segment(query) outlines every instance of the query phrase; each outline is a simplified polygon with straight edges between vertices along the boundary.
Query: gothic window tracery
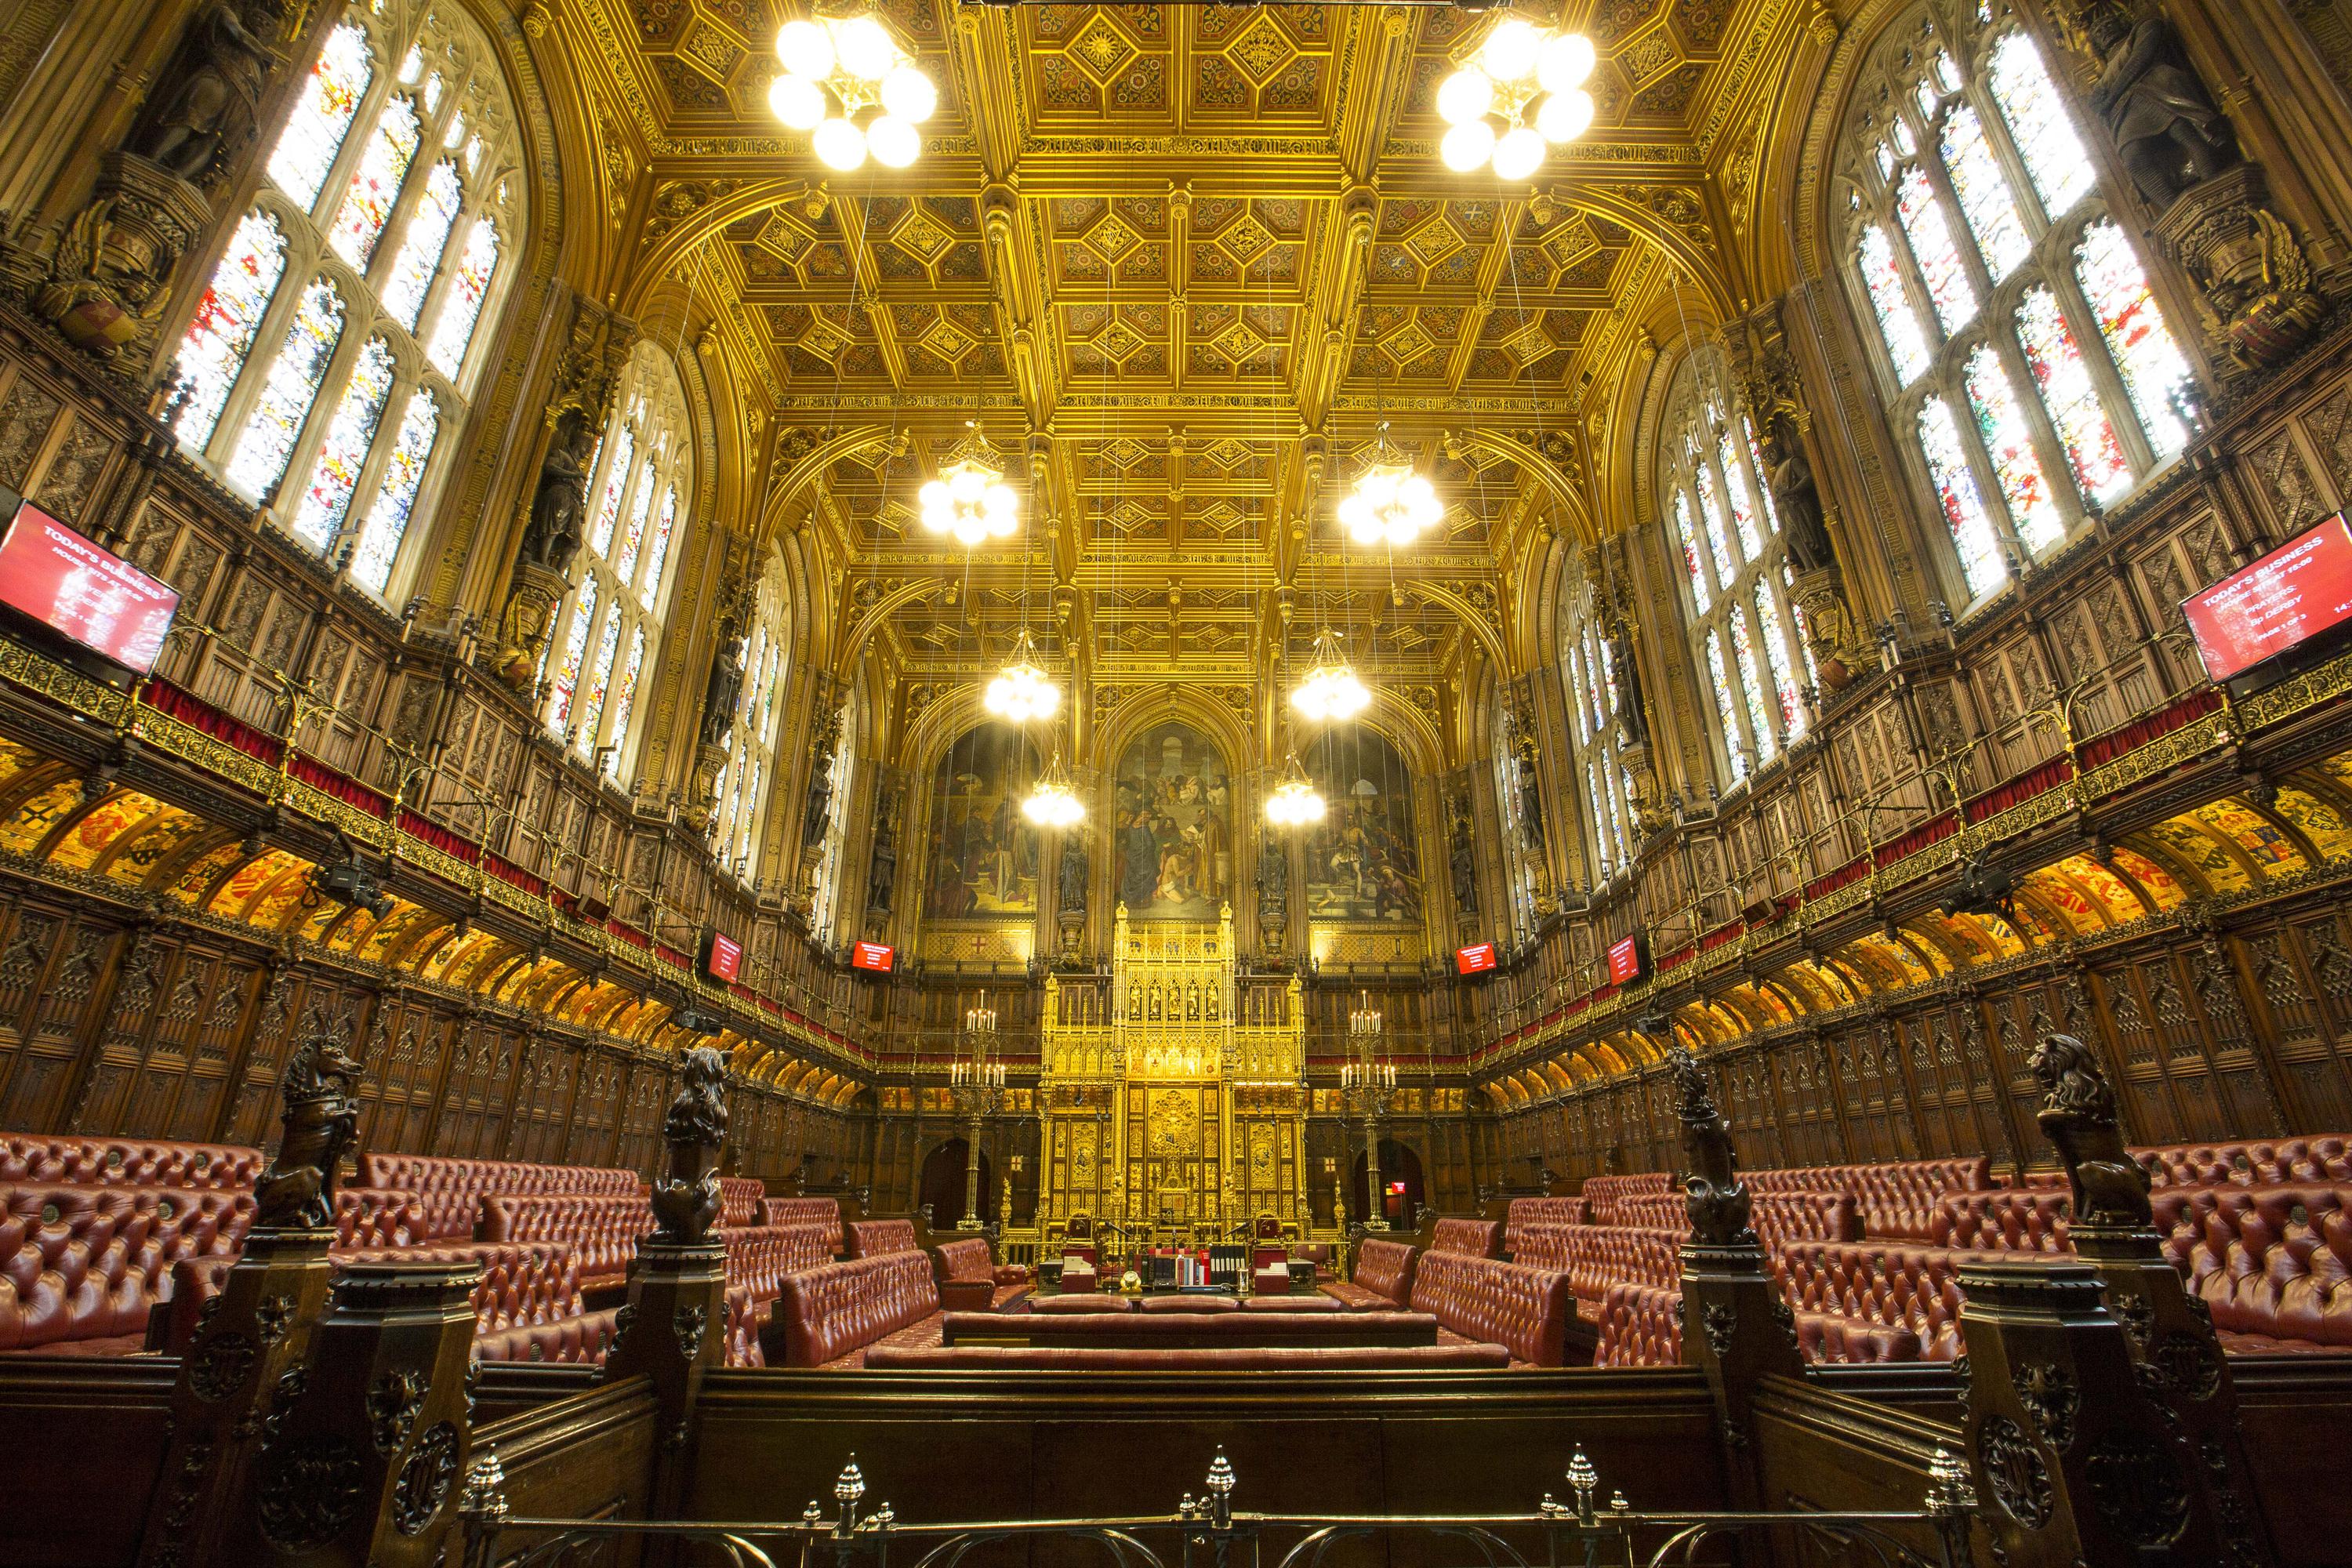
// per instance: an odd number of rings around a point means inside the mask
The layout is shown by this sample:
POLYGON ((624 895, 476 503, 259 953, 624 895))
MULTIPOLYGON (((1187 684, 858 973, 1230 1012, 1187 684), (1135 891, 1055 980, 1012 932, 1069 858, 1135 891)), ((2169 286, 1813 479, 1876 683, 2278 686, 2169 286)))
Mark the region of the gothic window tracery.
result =
POLYGON ((1915 462, 1915 479, 1950 533, 1964 601, 1976 602, 2005 585, 2015 562, 2046 557, 2076 533, 2094 510, 2120 500, 2187 445, 2178 403, 2190 386, 2190 370, 2159 310, 2130 241, 2105 208, 2094 166, 2046 60, 2004 5, 1991 5, 1939 19, 1921 8, 1890 26, 1847 120, 1843 176, 1845 277, 1885 389, 1890 426, 1915 462))
POLYGON ((1569 588, 1561 619, 1560 664, 1572 716, 1570 727, 1571 777, 1581 802, 1582 828, 1595 870, 1594 881, 1603 883, 1631 866, 1633 843, 1631 780, 1620 756, 1622 693, 1615 664, 1617 651, 1604 620, 1607 601, 1600 584, 1580 581, 1569 588))
POLYGON ((352 6, 331 27, 267 156, 256 202, 232 231, 177 353, 180 392, 173 426, 181 446, 247 500, 268 504, 277 521, 370 592, 389 597, 411 521, 448 464, 482 358, 478 327, 514 268, 499 265, 526 218, 515 115, 488 40, 457 8, 385 1, 352 6))
MULTIPOLYGON (((780 685, 786 668, 790 619, 780 570, 772 566, 756 587, 754 618, 741 647, 744 673, 736 711, 722 745, 728 754, 718 782, 714 847, 721 864, 748 883, 756 872, 761 847, 757 828, 772 784, 778 725, 783 705, 780 685)), ((842 774, 835 772, 835 799, 841 796, 842 774)))
POLYGON ((573 568, 579 584, 558 607, 543 657, 551 682, 546 714, 548 726, 615 781, 634 776, 629 749, 639 687, 650 660, 657 656, 669 589, 668 560, 695 483, 684 395, 674 363, 661 348, 647 341, 639 344, 619 379, 612 413, 590 468, 586 492, 595 510, 573 568))
MULTIPOLYGON (((1789 590, 1790 577, 1752 422, 1734 402, 1728 368, 1719 349, 1707 345, 1695 352, 1679 370, 1662 426, 1660 493, 1683 563, 1684 607, 1701 683, 1710 691, 1723 761, 1732 784, 1743 781, 1803 734, 1808 722, 1800 672, 1810 679, 1789 590)), ((1630 783, 1622 784, 1622 800, 1592 785, 1595 816, 1611 805, 1630 821, 1630 783)), ((1604 642, 1602 674, 1613 682, 1604 642)), ((1596 831, 1596 842, 1609 844, 1611 833, 1596 831)))

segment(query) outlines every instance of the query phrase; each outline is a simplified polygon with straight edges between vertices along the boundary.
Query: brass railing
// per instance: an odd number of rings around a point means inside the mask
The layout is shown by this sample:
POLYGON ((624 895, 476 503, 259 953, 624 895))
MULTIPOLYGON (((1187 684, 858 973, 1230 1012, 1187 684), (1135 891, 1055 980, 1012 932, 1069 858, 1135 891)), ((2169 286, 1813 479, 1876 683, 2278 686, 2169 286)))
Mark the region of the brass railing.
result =
POLYGON ((1791 1532, 1883 1568, 1968 1568, 1970 1524, 1978 1505, 1963 1463, 1943 1448, 1936 1450, 1923 1507, 1916 1511, 1636 1511, 1619 1490, 1599 1506, 1599 1472, 1579 1447, 1567 1468, 1568 1502, 1546 1493, 1537 1512, 1516 1515, 1272 1515, 1234 1510, 1231 1502, 1240 1481, 1220 1447, 1198 1498, 1187 1492, 1170 1516, 916 1524, 898 1521, 888 1504, 863 1512, 866 1484, 853 1455, 835 1483, 833 1513, 814 1499, 795 1521, 751 1522, 589 1521, 514 1517, 505 1505, 503 1471, 493 1449, 477 1454, 462 1490, 458 1510, 465 1533, 465 1568, 537 1568, 574 1561, 572 1554, 603 1541, 636 1539, 701 1547, 678 1561, 719 1560, 735 1568, 887 1568, 895 1550, 910 1558, 909 1568, 957 1568, 974 1549, 995 1542, 1061 1538, 1100 1544, 1113 1568, 1266 1568, 1265 1536, 1301 1532, 1272 1563, 1273 1568, 1321 1568, 1332 1548, 1349 1540, 1412 1532, 1458 1542, 1479 1568, 1654 1568, 1691 1563, 1709 1542, 1776 1531, 1791 1532), (1174 1535, 1173 1555, 1144 1543, 1151 1533, 1174 1535), (1930 1556, 1906 1543, 1897 1531, 1934 1543, 1930 1556), (1544 1547, 1532 1556, 1519 1544, 1538 1534, 1544 1547), (502 1553, 501 1540, 530 1538, 519 1550, 502 1553))

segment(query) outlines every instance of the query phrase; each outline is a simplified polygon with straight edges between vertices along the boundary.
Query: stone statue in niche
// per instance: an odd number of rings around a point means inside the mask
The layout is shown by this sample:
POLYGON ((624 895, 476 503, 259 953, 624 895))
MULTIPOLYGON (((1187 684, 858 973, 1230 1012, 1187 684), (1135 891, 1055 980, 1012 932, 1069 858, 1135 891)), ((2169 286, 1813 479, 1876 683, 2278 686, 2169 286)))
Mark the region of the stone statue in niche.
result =
POLYGON ((1769 426, 1763 450, 1769 483, 1790 561, 1801 574, 1826 570, 1836 564, 1816 483, 1804 452, 1802 440, 1786 414, 1774 416, 1769 426))
POLYGON ((1628 745, 1645 745, 1649 738, 1639 667, 1630 624, 1622 618, 1614 621, 1609 635, 1611 656, 1619 689, 1618 719, 1622 738, 1628 745))
POLYGON ((871 914, 888 912, 894 893, 898 854, 896 843, 899 793, 895 786, 886 789, 877 805, 866 910, 871 914))
POLYGON ((2085 28, 2089 44, 2103 65, 2087 96, 2114 135, 2122 160, 2139 195, 2156 209, 2164 209, 2192 186, 2227 172, 2241 161, 2231 127, 2186 59, 2168 21, 2152 12, 2137 22, 2118 5, 2105 5, 2097 8, 2085 28))
POLYGON ((1448 801, 1449 837, 1449 868, 1453 896, 1458 912, 1474 918, 1478 912, 1475 848, 1473 844, 1471 814, 1467 798, 1457 794, 1448 801))
POLYGON ((1074 830, 1064 835, 1058 872, 1057 893, 1060 912, 1064 915, 1082 914, 1087 910, 1088 874, 1088 861, 1082 836, 1074 830))
POLYGON ((274 60, 268 47, 252 34, 230 0, 211 0, 194 17, 164 79, 173 84, 159 100, 135 151, 181 179, 199 184, 218 172, 223 154, 241 145, 250 136, 266 73, 274 60))
POLYGON ((1540 854, 1546 842, 1537 739, 1530 725, 1525 720, 1513 720, 1513 750, 1516 759, 1517 784, 1519 793, 1522 844, 1528 849, 1540 854))
POLYGON ((540 476, 520 554, 522 563, 559 574, 567 574, 583 539, 587 471, 595 444, 595 431, 577 414, 566 416, 551 441, 540 476))
POLYGON ((714 746, 723 744, 732 726, 740 695, 744 670, 740 634, 732 616, 721 620, 719 643, 708 680, 698 737, 701 744, 714 746))
POLYGON ((814 763, 804 806, 803 828, 803 844, 813 846, 822 842, 826 832, 834 787, 835 757, 829 744, 814 763))

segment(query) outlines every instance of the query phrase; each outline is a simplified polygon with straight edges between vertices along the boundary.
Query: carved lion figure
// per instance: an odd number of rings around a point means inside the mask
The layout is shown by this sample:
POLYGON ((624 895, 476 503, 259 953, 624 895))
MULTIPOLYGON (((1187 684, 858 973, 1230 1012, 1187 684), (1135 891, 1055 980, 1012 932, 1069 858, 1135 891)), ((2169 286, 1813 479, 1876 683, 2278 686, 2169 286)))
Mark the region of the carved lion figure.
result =
POLYGON ((313 1015, 296 1047, 282 1082, 282 1136, 279 1150, 257 1185, 255 1228, 331 1229, 334 1222, 333 1183, 338 1169, 355 1139, 358 1107, 353 1091, 364 1068, 344 1052, 327 1024, 313 1015))
POLYGON ((2046 1035, 2030 1062, 2046 1094, 2036 1119, 2068 1169, 2076 1227, 2138 1229, 2152 1225, 2148 1175, 2128 1153, 2118 1120, 2116 1097, 2093 1049, 2074 1036, 2046 1035))
POLYGON ((711 1047, 698 1047, 687 1054, 681 1087, 665 1119, 664 1134, 670 1154, 670 1170, 653 1184, 652 1203, 660 1236, 673 1242, 699 1242, 707 1239, 722 1209, 718 1165, 730 1119, 725 1099, 726 1067, 723 1056, 711 1047))

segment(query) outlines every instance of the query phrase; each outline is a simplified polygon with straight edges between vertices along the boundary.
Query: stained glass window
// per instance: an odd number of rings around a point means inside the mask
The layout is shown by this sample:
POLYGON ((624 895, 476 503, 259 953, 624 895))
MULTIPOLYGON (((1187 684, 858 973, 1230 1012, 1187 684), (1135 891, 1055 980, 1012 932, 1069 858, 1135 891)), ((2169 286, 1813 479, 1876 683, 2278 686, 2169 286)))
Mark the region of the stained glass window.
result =
POLYGON ((2108 351, 2112 354, 2151 447, 2161 458, 2175 456, 2186 447, 2189 433, 2175 403, 2191 385, 2191 374, 2157 306, 2141 267, 2121 228, 2102 218, 2086 225, 2076 250, 2076 273, 2108 351))
POLYGON ((581 703, 579 728, 593 738, 602 719, 619 643, 623 612, 616 606, 606 613, 589 685, 581 703))
POLYGON ((314 207, 373 79, 374 68, 365 28, 356 22, 346 22, 331 30, 266 168, 270 179, 303 209, 314 207))
POLYGON ((392 348, 379 336, 363 344, 331 423, 306 490, 292 523, 294 533, 322 552, 335 540, 342 526, 391 392, 395 366, 392 348))
POLYGON ((284 271, 287 258, 286 238, 274 216, 257 208, 241 219, 200 300, 176 360, 176 372, 187 388, 173 428, 182 444, 199 451, 209 443, 284 271))
POLYGON ((413 215, 381 297, 387 311, 404 327, 413 331, 436 272, 463 199, 462 188, 453 161, 444 160, 434 164, 425 176, 424 195, 413 215))
POLYGON ((237 442, 227 470, 229 480, 250 494, 264 495, 276 486, 286 472, 303 424, 316 398, 343 329, 345 304, 333 285, 320 278, 304 289, 298 310, 237 442))
POLYGON ((1795 623, 1799 647, 1807 674, 1808 684, 1819 689, 1820 679, 1812 647, 1809 619, 1803 605, 1796 596, 1793 568, 1784 564, 1781 573, 1783 587, 1788 592, 1792 618, 1795 623))
POLYGON ((1597 638, 1603 685, 1606 693, 1608 712, 1612 717, 1618 714, 1620 708, 1620 694, 1612 645, 1609 637, 1597 638))
POLYGON ((412 395, 385 467, 373 506, 361 531, 351 568, 354 578, 379 595, 387 587, 394 560, 405 534, 438 432, 439 412, 432 391, 421 387, 412 395))
POLYGON ((338 255, 362 271, 366 271, 422 138, 421 122, 415 104, 403 96, 387 100, 375 130, 365 147, 329 232, 329 243, 338 255))
POLYGON ((1896 210, 1938 321, 1948 335, 1958 331, 1973 318, 1977 304, 1974 289, 1927 176, 1915 164, 1906 170, 1896 184, 1896 210))
POLYGON ((1997 283, 2014 270, 2030 255, 2031 244, 2002 172, 1975 108, 1965 103, 1956 106, 1946 121, 1940 149, 1956 195, 1990 274, 1997 283))
POLYGON ((476 219, 446 296, 428 350, 428 359, 445 375, 455 378, 462 367, 499 258, 499 241, 496 222, 488 216, 476 219))
POLYGON ((666 487, 661 503, 653 542, 645 574, 644 592, 648 602, 658 603, 663 576, 676 520, 677 500, 675 487, 666 487))
POLYGON ((1694 473, 1711 554, 1719 584, 1729 584, 1736 579, 1736 574, 1717 496, 1712 469, 1702 461, 1696 465, 1694 473))
POLYGON ((597 599, 598 579, 591 574, 579 590, 562 659, 557 667, 550 710, 550 726, 560 731, 567 727, 578 679, 585 656, 597 599))
POLYGON ((2021 30, 2005 34, 1990 50, 1988 82, 2047 214, 2053 219, 2065 215, 2095 186, 2095 173, 2036 47, 2021 30))
POLYGON ((633 580, 645 535, 656 482, 653 461, 649 458, 643 464, 635 495, 631 504, 629 520, 620 552, 615 560, 615 572, 623 582, 633 580))
POLYGON ((631 647, 614 699, 614 715, 611 731, 611 751, 605 759, 604 771, 607 775, 616 775, 626 742, 635 693, 642 670, 646 644, 646 631, 641 624, 632 631, 631 647))
POLYGON ((635 431, 625 422, 608 439, 613 454, 599 497, 594 522, 590 534, 590 545, 600 556, 608 553, 635 453, 635 431))
POLYGON ((2032 430, 1996 350, 1984 343, 1969 356, 1965 383, 1978 427, 2017 534, 2029 550, 2039 552, 2062 539, 2065 528, 2033 446, 2032 430))
POLYGON ((1860 239, 1860 262, 1863 278, 1876 316, 1882 340, 1895 367, 1899 380, 1906 386, 1927 369, 1932 360, 1921 328, 1909 303, 1891 241, 1884 228, 1874 223, 1864 227, 1860 239))
POLYGON ((1592 728, 1590 718, 1589 679, 1583 668, 1583 653, 1581 647, 1572 643, 1568 650, 1571 681, 1571 707, 1576 723, 1578 742, 1581 745, 1590 744, 1592 738, 1592 728))
POLYGON ((1922 406, 1918 426, 1919 439, 1936 490, 1957 548, 1962 574, 1971 595, 1981 595, 2000 585, 2008 576, 1996 535, 1969 468, 1958 427, 1943 398, 1932 397, 1922 406))
POLYGON ((1772 499, 1769 474, 1753 424, 1746 414, 1742 413, 1740 422, 1745 445, 1758 485, 1758 493, 1770 531, 1777 535, 1780 529, 1776 504, 1772 499))
POLYGON ((1702 616, 1711 608, 1706 573, 1699 557, 1686 493, 1677 489, 1673 497, 1673 510, 1675 518, 1696 608, 1702 616))
POLYGON ((1730 511, 1745 561, 1751 563, 1759 558, 1763 544, 1757 527, 1749 476, 1738 460, 1729 431, 1719 431, 1716 448, 1727 488, 1730 511))
POLYGON ((1751 726, 1759 762, 1769 763, 1777 753, 1777 743, 1773 725, 1769 721, 1747 616, 1736 611, 1728 617, 1740 683, 1740 691, 1751 726))
POLYGON ((1761 578, 1754 584, 1753 596, 1767 665, 1771 674, 1783 732, 1792 741, 1803 732, 1805 722, 1801 697, 1789 655, 1785 630, 1769 582, 1761 578))
POLYGON ((1715 693, 1718 715, 1734 780, 1744 780, 1748 773, 1747 754, 1741 738, 1740 723, 1721 649, 1721 640, 1717 631, 1710 626, 1705 643, 1707 670, 1715 693))
POLYGON ((2022 295, 2015 317, 2018 338, 2044 405, 2068 454, 2071 467, 2081 490, 2103 501, 2118 495, 2131 484, 2129 469, 2090 372, 2076 345, 2055 295, 2046 287, 2035 286, 2022 295))

